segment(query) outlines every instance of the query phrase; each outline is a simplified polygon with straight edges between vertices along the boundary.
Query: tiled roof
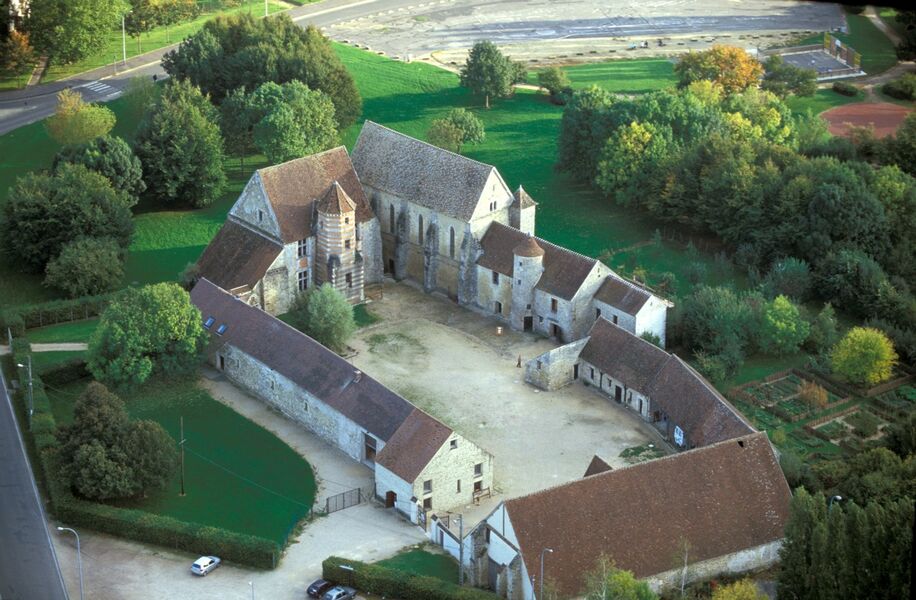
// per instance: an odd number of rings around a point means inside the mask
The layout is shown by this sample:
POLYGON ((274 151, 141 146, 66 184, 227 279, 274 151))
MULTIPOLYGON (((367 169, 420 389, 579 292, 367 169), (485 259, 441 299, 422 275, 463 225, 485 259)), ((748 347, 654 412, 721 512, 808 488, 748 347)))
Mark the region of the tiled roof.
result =
POLYGON ((689 543, 689 563, 715 558, 781 539, 789 511, 790 491, 765 433, 757 433, 740 438, 589 477, 524 497, 506 501, 505 507, 517 538, 529 574, 538 573, 540 552, 544 547, 555 550, 545 560, 545 580, 554 580, 563 595, 575 595, 583 589, 583 574, 593 568, 600 555, 606 554, 619 568, 632 571, 639 579, 676 568, 679 547, 685 539, 689 543))
POLYGON ((537 242, 533 236, 529 235, 521 242, 513 248, 513 254, 518 256, 527 257, 532 257, 543 256, 545 253, 543 249, 537 242))
POLYGON ((484 191, 487 180, 496 169, 492 166, 458 155, 387 128, 371 121, 365 121, 352 154, 353 162, 360 179, 364 184, 385 192, 411 201, 464 222, 469 222, 484 191))
POLYGON ((318 203, 317 208, 320 212, 330 215, 340 215, 355 211, 356 206, 337 181, 335 180, 322 198, 318 203))
POLYGON ((386 444, 376 458, 376 462, 407 482, 413 482, 446 441, 452 433, 452 429, 416 408, 386 444))
POLYGON ((216 320, 211 328, 211 350, 215 350, 225 344, 231 345, 279 373, 383 441, 390 440, 415 409, 413 405, 369 376, 357 373, 351 364, 319 343, 272 316, 235 298, 206 279, 201 279, 191 292, 191 300, 200 310, 204 320, 211 316, 216 320), (221 324, 227 325, 222 336, 215 333, 221 324))
POLYGON ((583 476, 586 477, 612 470, 611 466, 598 456, 594 455, 583 476))
POLYGON ((650 398, 651 410, 661 410, 668 414, 670 421, 685 431, 690 445, 703 446, 756 431, 742 415, 697 372, 679 358, 628 332, 602 317, 597 319, 590 332, 588 340, 580 353, 580 358, 597 367, 602 372, 615 378, 628 387, 650 398))
POLYGON ((639 311, 652 296, 649 292, 640 288, 634 284, 626 281, 614 275, 609 275, 596 294, 594 298, 615 307, 627 314, 636 315, 639 311))
POLYGON ((537 204, 525 190, 524 190, 521 184, 513 194, 513 205, 523 209, 537 206, 537 204))
POLYGON ((281 246, 242 225, 228 219, 214 238, 206 248, 198 261, 199 275, 228 290, 243 286, 253 287, 264 275, 270 266, 282 250, 281 246))
POLYGON ((356 217, 358 222, 370 221, 374 215, 367 201, 362 187, 345 148, 341 146, 327 151, 258 170, 263 187, 277 217, 284 243, 293 243, 311 236, 314 203, 324 197, 336 180, 356 205, 356 217))
MULTIPOLYGON (((544 270, 536 288, 546 293, 569 300, 578 292, 597 261, 553 244, 540 238, 534 238, 539 246, 544 250, 543 266, 544 270)), ((511 277, 513 273, 513 249, 526 240, 527 234, 519 230, 496 222, 492 222, 480 242, 484 254, 477 261, 481 266, 511 277)))

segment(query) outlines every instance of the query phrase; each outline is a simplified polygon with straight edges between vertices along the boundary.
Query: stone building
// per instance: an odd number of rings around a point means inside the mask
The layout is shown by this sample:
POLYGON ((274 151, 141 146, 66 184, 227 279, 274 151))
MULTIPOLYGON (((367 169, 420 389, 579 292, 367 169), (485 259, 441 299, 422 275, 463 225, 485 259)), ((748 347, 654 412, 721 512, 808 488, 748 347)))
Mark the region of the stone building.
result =
POLYGON ((544 555, 544 581, 554 584, 563 597, 581 595, 584 587, 583 576, 603 554, 621 568, 648 582, 655 590, 705 578, 766 568, 776 563, 788 515, 791 493, 766 434, 753 433, 690 451, 620 469, 602 471, 573 482, 503 502, 464 539, 464 570, 473 584, 489 588, 511 600, 532 600, 540 583, 541 552, 547 547, 553 551, 544 555))
POLYGON ((491 455, 381 384, 314 340, 205 279, 200 279, 192 291, 191 300, 201 312, 204 327, 211 333, 207 359, 235 383, 307 428, 355 460, 374 469, 376 497, 417 523, 419 510, 442 511, 469 504, 482 493, 492 488, 494 463, 491 455))
POLYGON ((601 317, 594 324, 587 336, 573 343, 549 351, 526 364, 526 381, 545 390, 554 390, 577 380, 598 390, 617 403, 639 413, 642 418, 651 423, 679 450, 700 447, 753 432, 753 427, 713 386, 684 361, 601 317))
POLYGON ((379 224, 365 197, 362 187, 345 148, 337 148, 256 171, 230 211, 225 224, 207 247, 198 262, 199 275, 255 306, 274 314, 286 312, 296 294, 316 284, 330 282, 354 304, 365 300, 365 285, 379 283, 382 278, 382 260, 379 224))

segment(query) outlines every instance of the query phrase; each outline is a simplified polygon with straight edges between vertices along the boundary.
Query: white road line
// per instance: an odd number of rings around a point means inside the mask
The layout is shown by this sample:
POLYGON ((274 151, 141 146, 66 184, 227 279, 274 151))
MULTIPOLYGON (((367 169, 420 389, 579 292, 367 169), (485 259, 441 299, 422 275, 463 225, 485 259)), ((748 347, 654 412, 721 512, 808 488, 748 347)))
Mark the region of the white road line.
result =
POLYGON ((297 17, 292 19, 294 21, 298 21, 329 13, 347 9, 354 7, 376 2, 378 0, 362 0, 362 1, 320 11, 297 17))

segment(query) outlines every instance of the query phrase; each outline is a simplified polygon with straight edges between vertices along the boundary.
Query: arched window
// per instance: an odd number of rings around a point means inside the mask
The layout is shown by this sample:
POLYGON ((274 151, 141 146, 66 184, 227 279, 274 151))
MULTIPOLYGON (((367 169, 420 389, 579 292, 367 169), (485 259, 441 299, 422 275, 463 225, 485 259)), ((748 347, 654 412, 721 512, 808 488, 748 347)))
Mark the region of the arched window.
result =
POLYGON ((418 219, 418 244, 422 245, 424 243, 423 236, 424 231, 423 220, 423 216, 419 214, 418 219))
POLYGON ((455 258, 455 232, 454 227, 450 226, 449 239, 449 252, 450 258, 455 258))
POLYGON ((391 233, 395 233, 395 208, 392 203, 389 207, 389 229, 391 233))

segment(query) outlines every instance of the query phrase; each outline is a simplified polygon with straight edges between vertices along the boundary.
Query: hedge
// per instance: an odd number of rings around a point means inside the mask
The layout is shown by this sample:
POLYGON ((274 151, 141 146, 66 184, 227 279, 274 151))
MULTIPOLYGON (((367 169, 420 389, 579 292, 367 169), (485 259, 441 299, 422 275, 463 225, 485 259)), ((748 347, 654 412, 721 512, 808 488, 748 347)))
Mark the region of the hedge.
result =
POLYGON ((43 303, 12 307, 0 312, 0 327, 10 328, 14 336, 22 336, 27 329, 60 323, 86 319, 97 316, 107 307, 110 302, 124 291, 119 291, 101 295, 80 297, 75 299, 50 301, 43 303))
MULTIPOLYGON (((41 374, 33 373, 33 401, 34 411, 31 431, 23 431, 27 442, 31 441, 38 459, 36 474, 47 493, 50 513, 60 521, 72 526, 80 526, 119 537, 163 546, 196 554, 215 554, 228 561, 258 568, 271 569, 276 566, 282 553, 280 545, 267 539, 189 522, 136 509, 127 509, 77 498, 59 477, 60 467, 57 451, 59 443, 55 435, 56 424, 41 374)), ((79 379, 85 374, 85 363, 69 362, 49 370, 43 375, 58 385, 79 379)), ((14 362, 25 364, 25 356, 30 352, 27 340, 14 339, 12 351, 14 362)), ((28 375, 24 367, 19 369, 19 380, 24 383, 17 396, 21 402, 26 403, 28 375)))
POLYGON ((323 577, 330 581, 354 587, 363 592, 389 597, 396 597, 402 600, 495 600, 500 597, 490 592, 470 587, 464 587, 432 577, 423 576, 374 564, 330 556, 322 562, 323 577), (341 569, 341 565, 352 567, 353 571, 341 569))
POLYGON ((859 91, 857 87, 852 84, 846 82, 838 81, 832 84, 832 89, 836 92, 842 95, 846 96, 853 97, 857 95, 859 91))

